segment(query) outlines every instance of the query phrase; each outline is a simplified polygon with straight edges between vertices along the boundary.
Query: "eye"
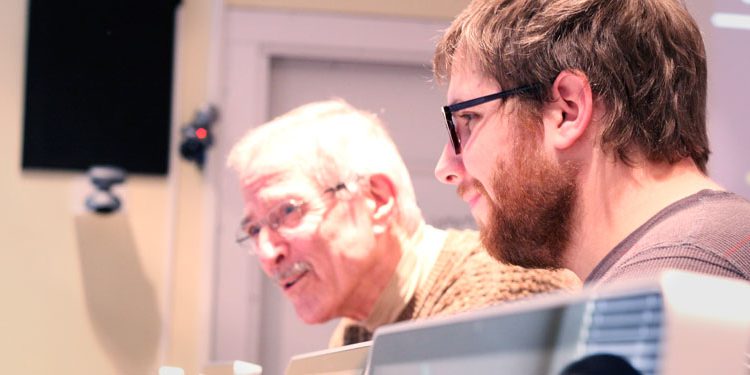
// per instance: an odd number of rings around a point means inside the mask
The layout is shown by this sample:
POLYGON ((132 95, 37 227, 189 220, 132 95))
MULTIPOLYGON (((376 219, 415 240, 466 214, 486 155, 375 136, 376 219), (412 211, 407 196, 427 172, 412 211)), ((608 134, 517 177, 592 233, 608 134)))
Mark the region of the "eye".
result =
POLYGON ((298 225, 303 215, 302 210, 302 205, 300 202, 292 201, 284 204, 280 206, 275 216, 276 221, 281 225, 285 227, 290 228, 294 227, 298 225))
POLYGON ((472 131, 472 127, 477 123, 479 118, 478 114, 473 112, 469 112, 465 111, 460 113, 455 116, 456 124, 456 130, 461 140, 467 140, 470 136, 472 131))
POLYGON ((300 208, 295 204, 290 202, 280 207, 279 212, 282 218, 292 214, 300 208))
POLYGON ((458 115, 459 120, 459 124, 460 123, 466 127, 469 127, 475 123, 479 116, 475 113, 471 112, 463 112, 458 115))
POLYGON ((261 230, 261 225, 253 223, 251 223, 246 227, 245 231, 247 234, 249 238, 254 239, 258 236, 261 230))

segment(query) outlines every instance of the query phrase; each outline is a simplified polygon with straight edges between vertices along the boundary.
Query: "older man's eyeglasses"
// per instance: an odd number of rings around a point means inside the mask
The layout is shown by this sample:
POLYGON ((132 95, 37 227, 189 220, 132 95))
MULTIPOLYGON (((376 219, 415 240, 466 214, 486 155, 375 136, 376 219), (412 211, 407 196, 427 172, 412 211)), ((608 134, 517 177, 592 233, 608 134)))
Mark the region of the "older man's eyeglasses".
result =
MULTIPOLYGON (((311 202, 295 199, 290 199, 276 204, 269 209, 264 217, 258 220, 252 221, 246 219, 241 222, 236 235, 236 242, 244 248, 249 248, 255 255, 259 251, 258 244, 258 237, 264 225, 273 230, 279 232, 295 228, 300 224, 308 210, 308 207, 311 202)), ((358 189, 359 184, 355 181, 350 183, 340 183, 324 190, 321 195, 321 200, 331 196, 344 200, 349 199, 358 189)))
POLYGON ((459 155, 462 150, 461 143, 462 139, 467 139, 469 134, 469 129, 462 122, 454 120, 454 114, 459 111, 492 101, 506 98, 515 95, 539 89, 540 85, 528 85, 476 98, 469 100, 441 107, 444 115, 446 124, 450 138, 455 154, 459 155))

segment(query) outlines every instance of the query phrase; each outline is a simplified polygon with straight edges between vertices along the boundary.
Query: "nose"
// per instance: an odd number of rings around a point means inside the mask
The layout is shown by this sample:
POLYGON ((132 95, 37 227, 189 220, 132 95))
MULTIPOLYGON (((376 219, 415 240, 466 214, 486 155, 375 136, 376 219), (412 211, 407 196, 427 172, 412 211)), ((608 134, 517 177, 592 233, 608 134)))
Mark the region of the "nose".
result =
POLYGON ((435 177, 441 182, 446 184, 459 185, 461 184, 465 171, 461 157, 455 154, 453 147, 447 143, 443 148, 443 150, 434 171, 435 177))
POLYGON ((262 227, 258 236, 255 251, 261 263, 272 265, 276 265, 281 263, 287 255, 288 247, 282 236, 279 235, 276 231, 266 226, 262 227))

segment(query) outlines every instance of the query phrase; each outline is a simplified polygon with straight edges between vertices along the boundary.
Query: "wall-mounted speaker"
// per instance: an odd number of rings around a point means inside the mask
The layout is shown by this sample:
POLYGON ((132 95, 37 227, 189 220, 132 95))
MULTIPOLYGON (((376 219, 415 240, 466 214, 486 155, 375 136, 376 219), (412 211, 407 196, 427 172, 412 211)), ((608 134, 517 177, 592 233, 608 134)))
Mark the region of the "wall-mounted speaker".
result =
POLYGON ((77 0, 71 1, 29 0, 25 93, 23 150, 22 161, 23 169, 84 170, 95 164, 119 165, 131 173, 165 174, 168 166, 172 92, 175 10, 180 0, 77 0))

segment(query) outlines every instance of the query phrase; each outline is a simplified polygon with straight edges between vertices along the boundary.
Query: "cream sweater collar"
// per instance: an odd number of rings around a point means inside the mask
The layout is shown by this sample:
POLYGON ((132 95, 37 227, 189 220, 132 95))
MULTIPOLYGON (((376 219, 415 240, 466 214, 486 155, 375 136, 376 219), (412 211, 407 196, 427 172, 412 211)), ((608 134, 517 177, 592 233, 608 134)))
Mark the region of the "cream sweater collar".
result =
POLYGON ((438 257, 446 239, 447 232, 433 227, 429 225, 423 224, 413 237, 404 244, 402 255, 395 272, 388 284, 376 302, 371 313, 361 324, 372 332, 379 326, 394 322, 404 308, 414 295, 417 289, 424 285, 438 257))

